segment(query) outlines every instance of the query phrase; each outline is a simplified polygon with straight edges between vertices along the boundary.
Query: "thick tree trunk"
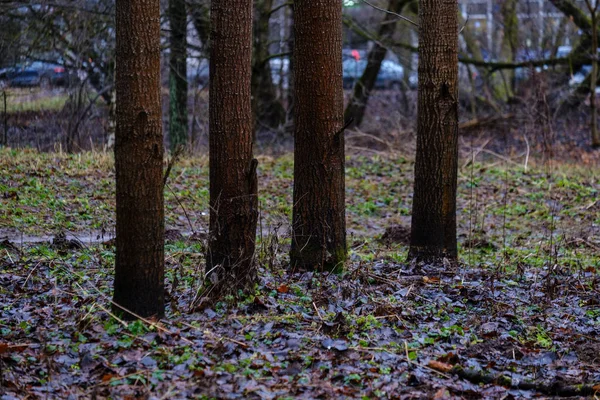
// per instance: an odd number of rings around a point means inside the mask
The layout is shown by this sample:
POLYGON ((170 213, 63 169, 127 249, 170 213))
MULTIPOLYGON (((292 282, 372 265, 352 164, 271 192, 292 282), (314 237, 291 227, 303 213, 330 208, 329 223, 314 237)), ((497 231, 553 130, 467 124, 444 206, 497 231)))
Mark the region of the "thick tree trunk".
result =
POLYGON ((251 98, 252 16, 252 0, 213 0, 211 6, 211 39, 209 121, 210 171, 210 236, 207 257, 207 271, 216 274, 220 281, 234 289, 253 281, 255 274, 253 267, 258 210, 256 171, 257 162, 252 157, 253 141, 253 124, 251 98))
MULTIPOLYGON (((365 112, 370 94, 373 89, 383 61, 388 50, 379 43, 381 42, 376 42, 369 54, 366 68, 362 75, 356 83, 353 90, 353 95, 345 111, 344 117, 347 122, 352 119, 351 128, 360 126, 364 117, 365 112)), ((395 30, 397 17, 390 13, 386 13, 383 22, 380 26, 377 37, 383 40, 391 38, 395 30)), ((390 0, 388 6, 389 11, 397 14, 401 13, 402 9, 409 0, 390 0)))
POLYGON ((258 124, 257 129, 261 124, 272 128, 276 128, 285 122, 285 110, 280 102, 276 97, 275 87, 272 80, 271 69, 268 61, 269 53, 268 47, 270 42, 269 33, 270 12, 273 6, 273 0, 260 0, 256 2, 254 32, 254 55, 252 65, 252 88, 253 108, 258 124))
POLYGON ((173 151, 177 148, 188 144, 188 122, 187 99, 188 92, 187 71, 187 23, 186 4, 185 0, 169 0, 169 7, 168 12, 171 31, 170 38, 170 53, 169 76, 170 101, 169 128, 170 149, 173 151))
POLYGON ((458 47, 457 0, 421 0, 419 11, 419 68, 417 147, 412 219, 411 242, 409 258, 429 262, 440 262, 445 258, 452 262, 457 260, 456 219, 458 108, 458 47))
POLYGON ((158 0, 116 0, 116 91, 117 95, 115 159, 116 179, 116 256, 114 294, 115 311, 122 312, 121 307, 143 317, 164 315, 164 215, 163 192, 163 145, 160 91, 160 12, 158 0))
POLYGON ((342 267, 347 254, 345 223, 344 140, 343 125, 342 56, 342 0, 296 0, 294 13, 295 23, 295 87, 295 100, 294 207, 291 258, 292 267, 307 269, 337 269, 342 267))

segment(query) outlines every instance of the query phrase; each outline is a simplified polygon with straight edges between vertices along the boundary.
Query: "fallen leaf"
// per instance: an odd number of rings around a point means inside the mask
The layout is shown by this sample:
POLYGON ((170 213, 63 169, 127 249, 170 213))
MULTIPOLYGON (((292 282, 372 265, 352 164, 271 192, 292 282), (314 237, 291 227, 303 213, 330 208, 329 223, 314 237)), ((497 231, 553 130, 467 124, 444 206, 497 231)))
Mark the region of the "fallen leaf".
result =
POLYGON ((450 398, 450 394, 448 390, 445 388, 440 388, 435 394, 433 398, 435 400, 441 400, 445 399, 450 398))
POLYGON ((438 371, 443 372, 449 372, 451 371, 453 367, 452 365, 441 362, 434 360, 430 360, 428 363, 428 367, 429 367, 438 371))
POLYGON ((288 293, 289 289, 289 287, 287 285, 283 284, 279 286, 277 290, 280 293, 288 293))
POLYGON ((102 382, 107 382, 113 379, 114 378, 119 378, 119 376, 114 374, 106 374, 102 376, 102 382))
POLYGON ((334 349, 338 351, 344 351, 348 350, 348 347, 345 341, 341 340, 338 340, 326 339, 322 341, 322 346, 327 349, 329 350, 334 349))

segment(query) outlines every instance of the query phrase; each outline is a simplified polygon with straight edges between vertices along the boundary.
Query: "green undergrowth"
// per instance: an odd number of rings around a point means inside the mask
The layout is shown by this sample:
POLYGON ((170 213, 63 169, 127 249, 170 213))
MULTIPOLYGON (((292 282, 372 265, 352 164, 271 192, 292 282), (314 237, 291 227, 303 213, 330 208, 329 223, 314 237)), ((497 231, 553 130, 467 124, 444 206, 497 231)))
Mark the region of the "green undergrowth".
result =
MULTIPOLYGON (((63 108, 68 99, 68 93, 62 93, 58 94, 54 93, 46 93, 38 89, 13 89, 6 90, 7 97, 6 100, 6 111, 10 114, 25 112, 59 111, 63 108)), ((0 92, 0 110, 4 111, 4 99, 0 92)))
MULTIPOLYGON (((521 167, 476 162, 459 170, 458 203, 457 214, 460 256, 463 263, 474 266, 482 265, 518 273, 524 265, 545 266, 557 264, 568 269, 597 268, 600 224, 599 178, 596 170, 554 163, 551 172, 544 165, 526 170, 521 167)), ((0 234, 16 242, 50 237, 60 230, 87 238, 88 242, 103 241, 114 232, 114 168, 111 154, 103 153, 62 154, 2 149, 0 155, 0 234)), ((413 162, 401 157, 349 157, 347 161, 346 195, 348 238, 351 262, 371 262, 375 260, 402 262, 407 254, 406 236, 382 243, 378 240, 390 226, 399 226, 405 230, 409 230, 412 195, 413 162)), ((259 177, 260 218, 258 231, 259 255, 273 260, 273 253, 286 252, 289 247, 289 236, 292 207, 293 157, 288 155, 278 158, 260 157, 258 173, 259 177)), ((173 168, 165 194, 166 226, 187 235, 193 232, 206 232, 209 214, 208 170, 206 157, 185 159, 173 168)))

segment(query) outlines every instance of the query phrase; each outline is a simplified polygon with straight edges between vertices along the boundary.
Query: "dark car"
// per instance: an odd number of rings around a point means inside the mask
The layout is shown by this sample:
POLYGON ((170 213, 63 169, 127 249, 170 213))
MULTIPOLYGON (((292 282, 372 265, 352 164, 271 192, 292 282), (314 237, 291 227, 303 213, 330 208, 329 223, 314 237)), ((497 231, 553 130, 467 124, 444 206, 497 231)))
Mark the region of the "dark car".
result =
MULTIPOLYGON (((401 87, 404 75, 404 70, 402 66, 390 60, 384 60, 381 65, 381 67, 375 83, 375 88, 382 89, 399 88, 401 87)), ((367 60, 347 59, 343 61, 343 84, 344 88, 352 88, 357 80, 361 77, 367 65, 367 60)))
POLYGON ((39 86, 43 88, 49 88, 55 86, 66 86, 68 82, 68 75, 64 67, 56 64, 40 62, 35 62, 24 67, 15 67, 6 73, 10 86, 19 87, 30 87, 39 86))

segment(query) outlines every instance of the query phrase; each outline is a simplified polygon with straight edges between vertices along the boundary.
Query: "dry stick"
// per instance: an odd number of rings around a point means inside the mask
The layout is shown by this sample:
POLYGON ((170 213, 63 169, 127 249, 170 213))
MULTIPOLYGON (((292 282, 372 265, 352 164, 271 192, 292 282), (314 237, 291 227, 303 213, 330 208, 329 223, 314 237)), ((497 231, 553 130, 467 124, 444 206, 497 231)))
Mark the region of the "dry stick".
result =
MULTIPOLYGON (((482 152, 492 155, 502 160, 512 164, 515 165, 520 166, 520 163, 516 162, 509 158, 501 155, 492 151, 483 149, 482 152)), ((520 157, 524 155, 525 154, 521 154, 516 157, 520 157)))
MULTIPOLYGON (((92 283, 88 279, 86 282, 103 298, 111 304, 130 314, 145 323, 157 329, 158 330, 168 334, 174 335, 175 333, 146 318, 145 318, 122 306, 110 299, 92 283)), ((73 271, 69 268, 62 264, 58 264, 58 266, 63 268, 64 270, 73 275, 78 276, 81 278, 82 276, 73 271)), ((193 342, 186 338, 180 336, 181 339, 189 344, 193 344, 193 342)), ((79 284, 77 284, 81 289, 85 291, 79 284)), ((101 304, 97 303, 99 306, 101 304)))
POLYGON ((428 370, 432 372, 434 372, 448 379, 452 379, 450 378, 452 377, 442 372, 425 365, 422 365, 410 359, 409 354, 407 341, 405 339, 404 343, 406 359, 408 363, 418 367, 421 367, 428 370))
MULTIPOLYGON (((468 260, 469 268, 473 268, 472 262, 473 248, 473 226, 472 222, 473 218, 473 210, 474 204, 473 200, 474 172, 474 167, 475 159, 476 155, 473 150, 473 136, 471 136, 471 162, 470 179, 471 183, 470 187, 469 212, 469 256, 468 260)), ((488 140, 481 149, 490 141, 488 140)))
POLYGON ((177 202, 182 209, 192 232, 192 233, 196 232, 189 216, 186 209, 181 202, 179 198, 172 188, 168 185, 167 181, 172 169, 172 168, 177 161, 184 150, 184 146, 178 146, 174 152, 172 157, 168 164, 164 175, 163 182, 163 186, 166 186, 171 192, 175 198, 177 202))
POLYGON ((183 151, 183 146, 178 146, 173 153, 172 157, 171 158, 168 163, 167 168, 164 174, 163 181, 163 185, 166 185, 169 176, 174 165, 178 160, 183 151))
POLYGON ((7 105, 7 96, 6 91, 3 91, 4 109, 4 138, 3 142, 4 146, 8 146, 8 126, 7 105))
POLYGON ((491 137, 486 140, 484 144, 478 147, 478 149, 473 153, 474 144, 473 143, 473 137, 471 137, 471 144, 472 158, 467 160, 463 165, 462 168, 464 168, 468 166, 473 163, 478 155, 484 150, 487 145, 492 139, 491 137))
POLYGON ((316 302, 312 302, 312 304, 317 314, 317 315, 322 322, 324 321, 315 303, 316 302))
POLYGON ((179 198, 172 188, 165 181, 165 185, 171 192, 179 205, 182 209, 192 232, 192 234, 196 232, 189 216, 186 209, 181 202, 179 198))
MULTIPOLYGON (((88 388, 89 389, 93 389, 103 385, 109 385, 115 382, 126 379, 133 376, 137 376, 141 374, 140 370, 123 376, 119 376, 113 377, 105 381, 100 382, 88 388)), ((161 371, 164 372, 169 372, 167 371, 161 371)))
POLYGON ((506 218, 508 199, 508 169, 505 165, 505 173, 504 179, 505 189, 503 203, 503 224, 502 228, 503 244, 503 268, 505 271, 505 268, 508 256, 506 244, 506 218))
POLYGON ((530 152, 530 146, 527 138, 526 135, 523 135, 526 145, 526 157, 524 163, 524 171, 527 172, 528 167, 528 163, 530 152))
POLYGON ((243 342, 227 337, 224 336, 216 337, 217 335, 215 333, 211 332, 208 330, 202 330, 192 325, 185 322, 186 321, 181 321, 181 324, 191 329, 193 329, 201 332, 207 336, 211 337, 214 340, 225 340, 239 345, 246 349, 250 347, 249 345, 243 342))

